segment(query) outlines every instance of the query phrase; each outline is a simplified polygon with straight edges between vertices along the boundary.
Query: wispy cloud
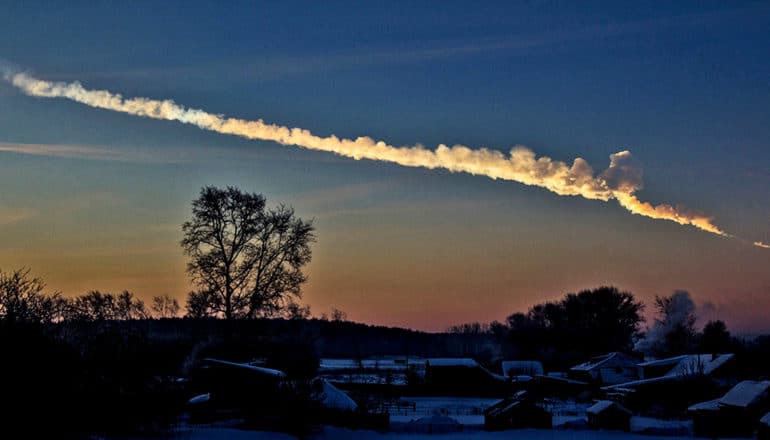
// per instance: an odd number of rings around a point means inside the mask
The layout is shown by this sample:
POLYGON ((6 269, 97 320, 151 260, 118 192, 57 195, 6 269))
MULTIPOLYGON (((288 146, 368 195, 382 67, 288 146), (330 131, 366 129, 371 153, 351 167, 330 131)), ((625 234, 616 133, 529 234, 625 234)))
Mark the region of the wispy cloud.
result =
POLYGON ((18 208, 0 207, 0 227, 24 221, 34 217, 37 213, 37 211, 29 208, 18 208))
POLYGON ((757 241, 753 243, 756 246, 767 249, 770 249, 770 244, 767 244, 761 241, 757 241))
POLYGON ((130 162, 165 163, 177 162, 176 160, 168 157, 164 157, 146 152, 99 147, 71 145, 35 144, 13 143, 4 143, 0 142, 0 153, 13 153, 18 154, 62 158, 107 161, 130 162))

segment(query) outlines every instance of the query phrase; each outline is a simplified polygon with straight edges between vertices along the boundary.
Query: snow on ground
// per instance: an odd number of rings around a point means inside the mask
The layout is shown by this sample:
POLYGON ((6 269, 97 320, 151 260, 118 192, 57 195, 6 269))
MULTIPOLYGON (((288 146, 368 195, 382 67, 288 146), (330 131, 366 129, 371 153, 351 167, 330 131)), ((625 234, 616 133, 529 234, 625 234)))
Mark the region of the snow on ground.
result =
MULTIPOLYGON (((326 427, 321 434, 311 437, 315 440, 354 440, 358 439, 373 440, 509 440, 515 438, 531 440, 654 440, 654 437, 626 433, 618 431, 575 431, 526 429, 495 432, 475 431, 435 434, 409 433, 383 433, 368 431, 357 431, 339 428, 326 427)), ((692 437, 682 436, 680 437, 666 437, 666 440, 680 440, 685 439, 692 440, 692 437)))
POLYGON ((631 418, 631 431, 635 433, 654 435, 670 436, 675 435, 688 436, 692 434, 693 428, 693 422, 689 420, 666 420, 644 417, 635 416, 631 418))
POLYGON ((230 428, 200 428, 178 433, 175 438, 181 440, 296 440, 296 437, 287 434, 267 431, 249 431, 230 428))
MULTIPOLYGON (((484 423, 484 415, 453 415, 451 416, 447 416, 455 420, 460 424, 469 427, 479 427, 480 430, 484 423)), ((391 427, 395 430, 399 429, 398 424, 406 424, 420 419, 423 417, 415 416, 397 416, 390 416, 391 427)))
POLYGON ((479 415, 483 416, 484 409, 502 400, 498 398, 476 398, 454 397, 402 397, 401 400, 407 402, 411 402, 415 404, 414 409, 402 407, 392 408, 390 412, 391 416, 406 416, 416 418, 433 415, 457 416, 474 415, 479 415))
MULTIPOLYGON (((517 438, 531 440, 693 440, 693 437, 684 435, 661 437, 629 433, 619 431, 567 430, 555 430, 527 429, 492 432, 477 430, 436 434, 395 432, 384 433, 364 430, 354 430, 332 427, 324 427, 323 431, 307 438, 314 440, 508 440, 517 438)), ((197 428, 178 432, 174 438, 182 440, 295 440, 293 436, 282 433, 262 431, 248 431, 224 427, 220 428, 197 428)))
POLYGON ((407 407, 392 407, 390 411, 390 419, 392 430, 401 431, 408 428, 404 425, 424 417, 435 416, 447 416, 452 418, 469 429, 481 429, 484 423, 483 410, 498 402, 499 398, 474 398, 452 397, 402 397, 402 401, 415 403, 414 409, 407 407))

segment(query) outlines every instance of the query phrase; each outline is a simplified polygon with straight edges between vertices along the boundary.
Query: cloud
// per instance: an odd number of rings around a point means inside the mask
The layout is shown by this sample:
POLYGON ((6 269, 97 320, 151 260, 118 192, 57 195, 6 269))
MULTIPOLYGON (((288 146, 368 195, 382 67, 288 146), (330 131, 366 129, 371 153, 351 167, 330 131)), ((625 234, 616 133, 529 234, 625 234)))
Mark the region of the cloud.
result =
POLYGON ((394 146, 367 136, 348 139, 332 135, 325 137, 317 136, 306 129, 288 127, 257 120, 244 120, 184 107, 171 100, 158 100, 142 97, 130 98, 105 90, 88 90, 79 83, 52 82, 38 79, 24 73, 7 73, 5 78, 29 96, 48 98, 65 98, 92 107, 155 119, 175 121, 196 126, 202 129, 249 139, 272 141, 284 145, 331 153, 357 160, 365 159, 395 163, 403 166, 446 170, 517 182, 528 185, 541 187, 561 196, 579 196, 592 200, 608 201, 614 199, 623 207, 632 213, 652 218, 672 221, 682 225, 690 225, 715 235, 728 235, 715 224, 710 216, 683 207, 666 204, 654 205, 639 200, 635 194, 642 186, 642 170, 627 149, 611 155, 609 168, 595 175, 592 168, 584 159, 578 157, 570 164, 542 156, 538 157, 533 151, 523 146, 515 146, 507 153, 486 148, 473 149, 462 145, 448 146, 440 143, 433 151, 420 145, 408 146, 394 146))
POLYGON ((761 241, 756 241, 752 244, 754 245, 761 248, 770 249, 770 245, 765 243, 761 241))
POLYGON ((29 208, 9 208, 0 207, 0 226, 5 226, 16 223, 20 222, 25 221, 37 215, 37 211, 29 208))
POLYGON ((0 153, 9 153, 60 158, 66 158, 103 161, 168 163, 175 162, 173 159, 160 157, 156 154, 145 153, 138 151, 86 146, 68 145, 35 144, 15 143, 6 143, 0 142, 0 153))
POLYGON ((65 145, 25 144, 20 144, 0 143, 0 152, 8 152, 28 155, 45 156, 67 158, 79 158, 101 160, 125 160, 125 157, 120 153, 116 151, 102 148, 81 146, 65 145))

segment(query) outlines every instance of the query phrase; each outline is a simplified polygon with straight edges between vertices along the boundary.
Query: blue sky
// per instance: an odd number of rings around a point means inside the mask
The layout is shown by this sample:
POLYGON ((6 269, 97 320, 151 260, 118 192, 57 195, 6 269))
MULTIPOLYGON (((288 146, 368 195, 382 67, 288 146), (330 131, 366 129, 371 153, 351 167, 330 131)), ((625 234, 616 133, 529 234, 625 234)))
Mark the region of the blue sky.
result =
MULTIPOLYGON (((71 2, 53 9, 44 2, 18 2, 0 16, 0 58, 47 80, 73 81, 133 96, 165 98, 215 113, 306 128, 321 135, 370 136, 398 145, 447 143, 507 150, 518 143, 560 161, 583 157, 598 171, 607 167, 609 154, 629 148, 644 167, 643 200, 684 205, 708 213, 727 231, 750 241, 770 242, 770 34, 770 6, 762 2, 666 2, 638 4, 531 1, 494 3, 346 2, 205 3, 71 2)), ((437 330, 460 320, 491 320, 572 290, 613 282, 647 299, 680 288, 691 290, 697 301, 715 303, 731 326, 753 330, 764 324, 745 304, 770 305, 769 251, 674 224, 630 215, 615 204, 561 196, 511 182, 349 159, 257 141, 248 141, 171 123, 106 112, 63 101, 36 99, 0 84, 0 144, 69 145, 110 152, 110 157, 79 150, 67 157, 0 152, 0 212, 13 221, 0 222, 0 268, 30 266, 54 287, 74 295, 86 289, 131 289, 144 296, 168 292, 182 298, 187 288, 178 226, 189 213, 189 203, 201 186, 233 184, 291 204, 304 216, 316 218, 319 237, 304 299, 320 313, 335 305, 355 319, 437 330)))

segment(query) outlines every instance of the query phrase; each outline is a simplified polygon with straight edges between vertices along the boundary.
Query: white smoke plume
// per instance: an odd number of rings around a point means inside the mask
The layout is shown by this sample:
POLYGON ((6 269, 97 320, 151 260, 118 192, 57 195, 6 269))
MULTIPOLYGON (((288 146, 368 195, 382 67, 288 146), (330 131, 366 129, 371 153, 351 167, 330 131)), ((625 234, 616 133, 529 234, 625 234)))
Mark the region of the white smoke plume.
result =
POLYGON ((688 329, 694 331, 696 306, 689 292, 682 290, 678 290, 673 292, 670 296, 656 297, 656 306, 658 309, 659 317, 655 320, 653 325, 648 331, 644 338, 637 342, 635 349, 645 353, 666 352, 667 336, 672 332, 683 329, 688 329))
POLYGON ((88 90, 78 82, 66 83, 41 80, 24 73, 6 71, 3 78, 30 96, 50 98, 65 98, 90 106, 150 118, 176 121, 196 126, 202 129, 246 138, 273 141, 281 144, 328 152, 358 160, 366 159, 390 162, 410 167, 437 168, 507 180, 545 188, 559 195, 581 196, 588 199, 607 201, 615 199, 626 209, 632 213, 652 218, 669 220, 684 225, 691 225, 708 232, 724 236, 728 234, 712 223, 712 217, 683 208, 665 204, 655 205, 640 201, 635 194, 642 186, 642 172, 629 151, 621 151, 610 156, 610 166, 604 171, 596 175, 590 165, 582 158, 576 158, 571 165, 545 157, 537 157, 533 151, 523 146, 513 147, 508 154, 485 148, 473 149, 460 145, 449 146, 441 144, 434 151, 419 145, 397 147, 365 136, 354 139, 339 138, 335 136, 320 137, 303 128, 293 128, 267 123, 262 120, 247 120, 232 118, 182 106, 171 100, 157 100, 146 98, 125 98, 119 94, 104 90, 88 90))

